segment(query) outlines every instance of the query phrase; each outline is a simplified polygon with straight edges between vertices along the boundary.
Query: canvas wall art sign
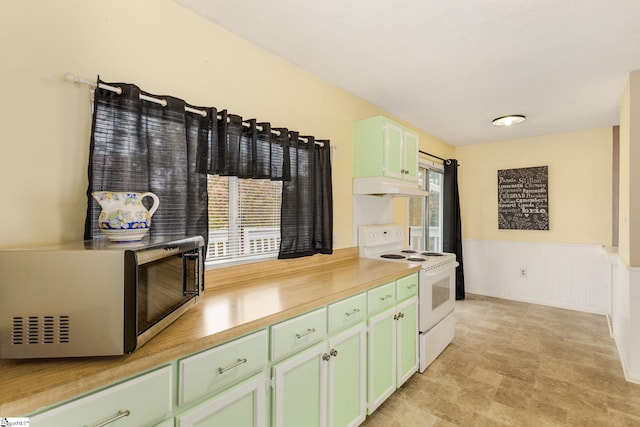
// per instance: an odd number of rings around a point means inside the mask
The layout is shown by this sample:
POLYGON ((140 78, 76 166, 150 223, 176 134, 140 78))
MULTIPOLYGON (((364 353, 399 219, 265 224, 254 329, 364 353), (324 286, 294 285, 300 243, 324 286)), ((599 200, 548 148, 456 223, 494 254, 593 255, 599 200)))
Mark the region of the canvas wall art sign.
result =
POLYGON ((549 230, 549 205, 548 182, 548 166, 498 170, 498 229, 513 230, 549 230))

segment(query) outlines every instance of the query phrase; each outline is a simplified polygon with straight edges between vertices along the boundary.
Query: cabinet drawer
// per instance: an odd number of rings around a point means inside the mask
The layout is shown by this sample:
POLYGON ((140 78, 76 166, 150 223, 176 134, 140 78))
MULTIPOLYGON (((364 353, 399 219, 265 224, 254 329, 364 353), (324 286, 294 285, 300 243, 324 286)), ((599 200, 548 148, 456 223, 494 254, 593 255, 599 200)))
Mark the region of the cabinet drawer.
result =
POLYGON ((401 278, 396 281, 397 287, 397 301, 402 301, 410 297, 414 296, 418 294, 419 276, 417 272, 408 276, 401 278))
POLYGON ((173 386, 171 366, 167 366, 135 378, 37 415, 30 418, 30 426, 35 427, 67 427, 71 425, 86 426, 100 425, 111 420, 110 427, 135 427, 151 425, 166 418, 172 410, 172 392, 173 386))
POLYGON ((183 404, 236 383, 263 369, 267 365, 268 337, 266 329, 180 360, 179 365, 179 405, 183 404))
POLYGON ((368 302, 368 314, 370 315, 392 307, 395 305, 396 299, 396 295, 395 282, 390 282, 370 290, 367 292, 368 302))
POLYGON ((226 426, 233 427, 255 427, 266 426, 266 375, 261 373, 209 398, 197 406, 176 417, 176 427, 185 427, 226 426))
POLYGON ((275 325, 271 327, 271 359, 274 361, 305 348, 324 339, 326 335, 327 324, 326 307, 302 315, 275 325))
POLYGON ((332 304, 328 306, 328 333, 330 334, 334 332, 356 324, 365 320, 367 312, 366 303, 367 305, 366 293, 362 293, 332 304))

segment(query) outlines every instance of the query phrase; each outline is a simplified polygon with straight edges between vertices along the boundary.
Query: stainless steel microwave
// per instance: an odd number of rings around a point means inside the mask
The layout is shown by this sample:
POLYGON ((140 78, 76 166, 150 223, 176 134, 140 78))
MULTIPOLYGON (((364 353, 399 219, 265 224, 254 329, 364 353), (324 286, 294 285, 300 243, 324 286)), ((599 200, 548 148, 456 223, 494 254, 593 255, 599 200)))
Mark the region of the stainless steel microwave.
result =
POLYGON ((204 239, 200 236, 182 238, 146 238, 136 243, 111 243, 103 238, 49 247, 0 251, 0 358, 7 359, 120 355, 130 353, 145 343, 195 304, 204 286, 204 239))

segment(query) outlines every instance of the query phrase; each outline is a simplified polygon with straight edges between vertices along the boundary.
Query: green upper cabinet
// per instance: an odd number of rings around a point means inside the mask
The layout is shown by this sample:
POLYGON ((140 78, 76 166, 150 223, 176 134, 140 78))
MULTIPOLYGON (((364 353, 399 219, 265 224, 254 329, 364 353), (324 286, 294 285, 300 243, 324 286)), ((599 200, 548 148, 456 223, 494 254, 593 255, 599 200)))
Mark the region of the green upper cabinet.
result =
POLYGON ((383 116, 376 116, 371 118, 358 121, 354 124, 354 177, 358 178, 365 177, 377 177, 382 176, 417 183, 418 179, 418 156, 419 140, 416 133, 383 116))
POLYGON ((404 157, 403 158, 404 172, 403 179, 409 181, 418 183, 418 162, 419 140, 417 134, 407 130, 404 131, 403 148, 402 152, 404 157))

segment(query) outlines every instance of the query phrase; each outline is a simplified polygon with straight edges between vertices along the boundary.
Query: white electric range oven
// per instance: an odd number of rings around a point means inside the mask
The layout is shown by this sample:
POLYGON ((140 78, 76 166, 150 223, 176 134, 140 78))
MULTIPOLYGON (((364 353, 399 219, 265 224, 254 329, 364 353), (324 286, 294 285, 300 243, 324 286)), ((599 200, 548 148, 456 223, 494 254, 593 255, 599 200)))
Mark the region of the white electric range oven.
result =
POLYGON ((402 226, 396 224, 362 225, 358 229, 360 256, 394 262, 407 262, 421 265, 419 276, 419 349, 420 367, 418 371, 422 372, 434 361, 453 339, 455 335, 455 272, 458 265, 455 254, 448 253, 421 251, 403 248, 404 239, 402 226))

